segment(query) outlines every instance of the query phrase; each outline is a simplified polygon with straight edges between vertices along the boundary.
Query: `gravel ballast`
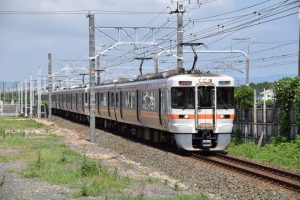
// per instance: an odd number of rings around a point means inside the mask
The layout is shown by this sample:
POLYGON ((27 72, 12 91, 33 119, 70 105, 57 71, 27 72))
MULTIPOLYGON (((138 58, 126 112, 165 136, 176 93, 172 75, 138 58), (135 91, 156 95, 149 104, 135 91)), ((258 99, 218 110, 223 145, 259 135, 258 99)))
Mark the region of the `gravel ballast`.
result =
MULTIPOLYGON (((298 199, 297 194, 246 176, 232 172, 228 170, 217 167, 168 152, 163 151, 146 145, 135 142, 111 133, 100 130, 96 130, 96 138, 97 144, 118 154, 142 165, 165 174, 181 183, 189 189, 207 194, 211 197, 217 199, 298 199)), ((54 117, 53 121, 56 126, 70 130, 84 138, 87 137, 89 127, 74 123, 58 117, 54 117)))

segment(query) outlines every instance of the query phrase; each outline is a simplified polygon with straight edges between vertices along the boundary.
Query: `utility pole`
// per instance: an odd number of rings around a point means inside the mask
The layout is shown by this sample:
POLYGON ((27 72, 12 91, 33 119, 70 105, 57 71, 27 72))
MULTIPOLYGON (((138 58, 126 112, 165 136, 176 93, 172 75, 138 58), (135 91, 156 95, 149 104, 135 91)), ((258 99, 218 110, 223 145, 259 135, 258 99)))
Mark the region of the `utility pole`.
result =
POLYGON ((95 69, 96 73, 96 84, 99 85, 100 83, 100 57, 101 56, 100 53, 100 46, 98 46, 97 51, 97 55, 98 55, 96 59, 96 71, 95 69))
POLYGON ((178 1, 177 10, 174 12, 177 13, 177 57, 178 55, 177 62, 177 73, 178 73, 182 70, 183 66, 183 46, 181 45, 183 42, 183 17, 184 9, 183 0, 178 1))
POLYGON ((23 84, 24 83, 20 82, 20 86, 21 98, 20 109, 20 113, 23 114, 23 84))
POLYGON ((30 86, 29 84, 29 90, 30 104, 30 111, 29 115, 30 113, 30 118, 32 118, 33 114, 33 101, 32 94, 33 86, 32 75, 30 75, 30 80, 29 78, 30 82, 29 80, 30 84, 29 82, 30 86))
POLYGON ((38 75, 37 90, 38 102, 37 100, 38 104, 37 102, 38 109, 37 107, 37 115, 39 120, 41 117, 41 69, 42 68, 38 67, 38 75))
POLYGON ((183 0, 179 0, 177 3, 177 8, 175 11, 171 11, 170 14, 177 14, 177 73, 179 73, 182 71, 183 67, 183 44, 182 46, 183 40, 183 17, 184 9, 183 0))
POLYGON ((24 92, 25 98, 25 117, 27 117, 28 116, 27 111, 27 79, 25 79, 25 94, 24 92))
POLYGON ((18 111, 20 111, 20 106, 21 102, 20 98, 21 96, 20 92, 21 94, 21 84, 18 82, 16 82, 16 94, 17 92, 18 102, 17 100, 18 104, 18 111))
POLYGON ((94 59, 89 59, 90 71, 90 130, 89 128, 90 139, 89 137, 90 142, 94 143, 95 141, 95 94, 94 90, 95 82, 95 35, 94 14, 91 14, 89 11, 89 15, 88 13, 87 18, 89 18, 89 58, 93 58, 94 59))
POLYGON ((49 96, 48 103, 48 121, 51 121, 52 119, 52 64, 51 53, 48 53, 48 92, 49 96))
POLYGON ((298 55, 298 75, 300 78, 300 0, 299 1, 299 18, 298 16, 299 20, 299 40, 298 55))
POLYGON ((257 102, 256 95, 256 91, 254 88, 254 101, 253 116, 253 131, 254 129, 253 133, 255 140, 257 137, 257 102))

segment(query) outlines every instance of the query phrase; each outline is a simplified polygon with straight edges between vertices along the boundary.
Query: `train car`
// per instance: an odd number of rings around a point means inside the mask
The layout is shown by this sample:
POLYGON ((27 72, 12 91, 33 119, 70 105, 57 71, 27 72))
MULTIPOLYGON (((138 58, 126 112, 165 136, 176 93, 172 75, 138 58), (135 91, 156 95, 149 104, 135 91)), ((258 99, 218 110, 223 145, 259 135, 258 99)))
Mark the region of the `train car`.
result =
MULTIPOLYGON (((233 127, 234 113, 234 104, 233 100, 234 86, 234 82, 233 78, 224 75, 201 73, 178 74, 167 75, 163 74, 159 78, 156 76, 145 76, 133 81, 117 81, 113 83, 100 85, 95 87, 96 103, 96 123, 105 128, 114 128, 121 132, 128 131, 139 137, 156 142, 162 142, 175 143, 178 148, 184 149, 190 151, 198 151, 205 150, 214 151, 223 150, 229 144, 233 127)), ((57 100, 53 105, 54 112, 78 119, 88 119, 90 108, 89 92, 88 87, 54 92, 52 98, 57 100)))

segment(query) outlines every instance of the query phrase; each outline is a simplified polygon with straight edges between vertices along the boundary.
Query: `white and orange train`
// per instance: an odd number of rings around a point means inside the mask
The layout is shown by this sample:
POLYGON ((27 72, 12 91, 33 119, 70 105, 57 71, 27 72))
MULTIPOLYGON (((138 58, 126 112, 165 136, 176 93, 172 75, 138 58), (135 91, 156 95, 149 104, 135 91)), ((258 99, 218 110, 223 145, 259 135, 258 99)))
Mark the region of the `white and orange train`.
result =
MULTIPOLYGON (((207 150, 214 151, 223 150, 229 144, 233 127, 234 113, 233 95, 234 91, 234 80, 230 76, 202 73, 177 74, 163 73, 159 76, 151 77, 144 76, 134 81, 115 81, 114 83, 104 84, 95 87, 96 101, 96 123, 98 127, 106 129, 113 128, 123 133, 126 132, 156 142, 167 142, 176 144, 178 148, 184 149, 190 151, 196 151, 207 150)), ((90 109, 90 96, 88 88, 78 88, 56 91, 52 93, 52 97, 53 113, 78 120, 88 120, 90 109)), ((44 93, 42 98, 47 104, 48 100, 48 94, 44 93)))

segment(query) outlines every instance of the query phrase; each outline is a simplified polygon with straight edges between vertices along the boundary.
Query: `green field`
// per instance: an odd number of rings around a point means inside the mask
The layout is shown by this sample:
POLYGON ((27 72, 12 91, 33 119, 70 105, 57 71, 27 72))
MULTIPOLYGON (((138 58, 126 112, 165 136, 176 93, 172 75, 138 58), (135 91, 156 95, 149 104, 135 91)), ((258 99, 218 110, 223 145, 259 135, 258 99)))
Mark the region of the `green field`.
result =
POLYGON ((44 127, 44 125, 35 121, 35 120, 30 119, 12 118, 0 118, 0 129, 22 129, 39 128, 44 127))

